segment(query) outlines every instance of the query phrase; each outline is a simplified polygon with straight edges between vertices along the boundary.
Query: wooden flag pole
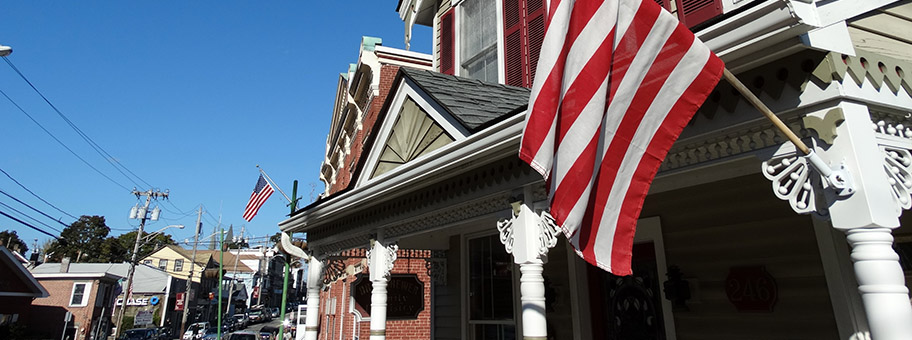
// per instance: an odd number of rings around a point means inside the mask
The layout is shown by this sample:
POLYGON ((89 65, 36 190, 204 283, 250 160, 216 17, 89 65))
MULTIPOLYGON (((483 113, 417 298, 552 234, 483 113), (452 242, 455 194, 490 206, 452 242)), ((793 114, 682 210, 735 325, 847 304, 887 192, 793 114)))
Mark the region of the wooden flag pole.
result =
POLYGON ((770 120, 804 155, 809 155, 811 151, 804 142, 800 140, 798 136, 789 128, 757 97, 735 76, 726 68, 723 69, 723 75, 727 81, 739 91, 747 100, 770 120))
POLYGON ((835 171, 812 150, 789 128, 757 97, 735 76, 727 69, 727 68, 723 68, 723 77, 733 86, 756 108, 765 116, 794 144, 797 149, 801 151, 812 167, 818 171, 827 181, 831 185, 835 188, 840 196, 848 196, 854 193, 854 186, 850 175, 843 167, 835 171))

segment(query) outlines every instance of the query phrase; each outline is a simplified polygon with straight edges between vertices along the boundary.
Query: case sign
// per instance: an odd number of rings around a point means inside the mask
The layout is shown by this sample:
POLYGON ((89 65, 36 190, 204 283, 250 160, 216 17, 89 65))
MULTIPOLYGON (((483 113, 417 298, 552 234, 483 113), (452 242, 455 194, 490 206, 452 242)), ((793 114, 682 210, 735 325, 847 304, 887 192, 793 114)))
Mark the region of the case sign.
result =
MULTIPOLYGON (((395 320, 416 319, 418 315, 424 308, 424 283, 419 280, 416 274, 392 274, 387 287, 387 320, 395 320)), ((367 276, 362 274, 352 285, 352 295, 356 303, 356 307, 365 314, 370 315, 372 283, 367 276)))

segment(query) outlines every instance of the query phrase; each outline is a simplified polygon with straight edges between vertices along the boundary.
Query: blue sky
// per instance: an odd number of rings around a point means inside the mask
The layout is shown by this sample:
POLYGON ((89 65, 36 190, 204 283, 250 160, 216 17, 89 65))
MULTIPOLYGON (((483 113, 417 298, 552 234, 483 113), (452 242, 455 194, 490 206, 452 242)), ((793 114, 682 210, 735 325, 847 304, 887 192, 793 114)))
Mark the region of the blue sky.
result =
MULTIPOLYGON (((221 212, 223 225, 245 226, 252 237, 276 233, 278 224, 288 213, 287 202, 277 191, 249 224, 240 217, 258 176, 257 163, 289 194, 296 178, 305 204, 324 187, 318 178, 338 75, 356 61, 362 35, 382 37, 384 46, 404 48, 404 25, 395 11, 398 1, 8 1, 0 4, 0 44, 14 47, 9 59, 71 121, 119 162, 158 189, 170 189, 170 202, 160 202, 163 218, 146 226, 154 231, 170 224, 185 224, 188 228, 171 232, 177 241, 192 237, 196 206, 204 205, 204 230, 211 231, 221 212)), ((148 189, 130 182, 80 138, 5 62, 0 62, 0 89, 77 154, 119 184, 104 178, 52 139, 4 97, 0 96, 0 168, 46 200, 72 215, 103 215, 115 236, 138 226, 138 220, 128 220, 130 208, 139 201, 122 187, 148 189)), ((0 173, 0 189, 68 224, 73 220, 45 204, 0 173)), ((14 229, 30 245, 36 237, 40 242, 49 238, 0 215, 0 230, 14 229)), ((410 48, 418 52, 431 53, 431 28, 419 27, 410 48)), ((0 201, 57 228, 63 227, 4 196, 0 201)), ((2 205, 0 211, 22 217, 2 205)), ((25 219, 53 233, 49 228, 25 219)))

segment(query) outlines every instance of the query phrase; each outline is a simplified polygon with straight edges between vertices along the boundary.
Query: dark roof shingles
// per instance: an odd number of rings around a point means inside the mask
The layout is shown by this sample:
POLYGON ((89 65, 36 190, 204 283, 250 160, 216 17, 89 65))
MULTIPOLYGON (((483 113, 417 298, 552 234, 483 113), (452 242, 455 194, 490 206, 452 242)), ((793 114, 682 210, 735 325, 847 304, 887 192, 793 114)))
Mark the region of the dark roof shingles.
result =
POLYGON ((465 127, 472 132, 477 132, 479 128, 485 126, 489 123, 505 116, 528 104, 530 90, 526 88, 487 83, 478 80, 448 75, 431 71, 402 67, 401 71, 444 107, 465 127))

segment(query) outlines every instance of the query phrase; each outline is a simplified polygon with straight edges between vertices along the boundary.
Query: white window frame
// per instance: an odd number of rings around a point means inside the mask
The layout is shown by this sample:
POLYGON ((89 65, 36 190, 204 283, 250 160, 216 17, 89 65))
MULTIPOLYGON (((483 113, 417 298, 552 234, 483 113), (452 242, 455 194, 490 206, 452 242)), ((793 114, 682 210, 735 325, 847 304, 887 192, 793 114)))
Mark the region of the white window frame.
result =
MULTIPOLYGON (((473 325, 490 324, 508 324, 502 320, 480 321, 472 321, 470 314, 469 297, 468 293, 470 256, 468 243, 472 240, 486 237, 497 236, 497 232, 484 231, 478 232, 463 234, 460 246, 461 258, 461 277, 463 289, 461 293, 462 305, 462 325, 464 334, 463 339, 474 339, 473 330, 473 325)), ((513 274, 512 288, 513 314, 512 322, 517 338, 522 336, 522 311, 520 298, 519 273, 519 268, 514 262, 512 270, 513 274)), ((513 256, 507 253, 512 262, 513 256)))
POLYGON ((158 268, 162 270, 167 271, 167 268, 169 260, 167 259, 159 259, 158 268))
MULTIPOLYGON (((503 84, 505 81, 505 67, 503 33, 503 4, 502 0, 495 0, 496 18, 495 24, 497 35, 496 40, 497 72, 498 76, 497 83, 503 84)), ((463 60, 460 51, 462 50, 461 41, 461 31, 462 3, 466 0, 459 0, 452 3, 454 19, 454 75, 465 77, 468 75, 463 74, 462 69, 463 60)))
POLYGON ((92 282, 88 281, 78 281, 73 283, 71 290, 71 293, 69 297, 68 304, 69 307, 84 307, 88 305, 88 301, 91 293, 92 282), (74 304, 72 303, 75 295, 75 290, 78 285, 84 285, 83 295, 80 303, 74 304))
POLYGON ((183 262, 185 262, 181 259, 175 259, 173 265, 173 271, 176 272, 182 272, 183 270, 183 262), (180 266, 177 265, 180 264, 180 266))

